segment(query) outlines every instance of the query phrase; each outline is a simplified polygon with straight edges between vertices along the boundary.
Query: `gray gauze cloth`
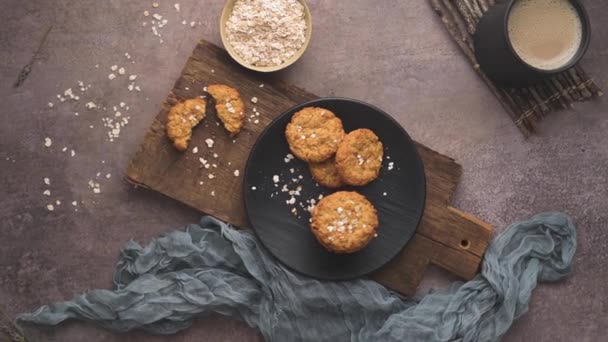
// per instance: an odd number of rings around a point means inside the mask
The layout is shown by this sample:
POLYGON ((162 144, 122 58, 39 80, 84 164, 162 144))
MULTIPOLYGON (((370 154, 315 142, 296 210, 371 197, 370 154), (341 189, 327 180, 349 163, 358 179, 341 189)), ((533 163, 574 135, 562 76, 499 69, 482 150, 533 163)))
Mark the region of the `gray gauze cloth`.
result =
POLYGON ((405 298, 371 280, 359 280, 340 282, 319 281, 292 272, 280 264, 264 250, 252 231, 237 230, 211 217, 204 217, 199 224, 165 234, 144 247, 131 241, 122 252, 114 274, 115 290, 94 290, 69 301, 42 307, 33 313, 19 315, 19 321, 53 326, 69 318, 90 321, 115 331, 126 331, 139 328, 156 334, 171 334, 190 326, 194 318, 213 312, 244 320, 249 325, 258 329, 268 341, 493 341, 500 339, 516 318, 526 312, 531 294, 538 281, 557 281, 569 273, 576 246, 576 230, 569 217, 558 213, 544 213, 524 222, 514 224, 493 240, 484 258, 481 273, 471 281, 453 284, 445 290, 430 293, 419 300, 405 298))

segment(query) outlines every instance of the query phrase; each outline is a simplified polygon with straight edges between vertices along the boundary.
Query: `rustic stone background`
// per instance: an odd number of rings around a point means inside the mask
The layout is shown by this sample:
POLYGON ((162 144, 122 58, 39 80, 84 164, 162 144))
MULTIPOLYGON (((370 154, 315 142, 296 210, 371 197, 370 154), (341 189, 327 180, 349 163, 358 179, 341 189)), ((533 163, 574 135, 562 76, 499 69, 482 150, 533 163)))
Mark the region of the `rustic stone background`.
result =
MULTIPOLYGON (((120 179, 121 174, 197 41, 203 38, 219 44, 218 19, 224 1, 180 0, 181 12, 176 12, 172 2, 162 2, 158 9, 152 8, 151 1, 79 1, 3 0, 0 13, 1 108, 0 145, 0 305, 12 316, 93 288, 110 288, 112 269, 120 249, 130 238, 146 242, 160 233, 198 219, 200 214, 160 195, 132 187, 120 179), (114 142, 108 142, 100 114, 83 108, 88 100, 109 107, 126 102, 132 119, 114 142), (26 83, 16 89, 11 86, 23 66, 29 61, 48 25, 54 25, 26 83), (136 74, 141 91, 128 92, 125 76, 111 81, 107 77, 113 64, 126 67, 128 74, 136 74), (143 10, 163 15, 169 22, 160 30, 164 44, 143 23, 143 10), (93 85, 77 102, 58 102, 55 96, 70 87, 76 91, 78 79, 93 85), (95 194, 86 184, 100 171, 101 194, 95 194), (47 211, 46 204, 58 199, 63 203, 52 212, 47 211), (44 137, 52 137, 53 146, 43 147, 44 137), (51 178, 51 186, 43 184, 43 177, 51 178), (70 203, 79 200, 77 213, 70 203), (50 188, 50 198, 41 194, 50 188), (190 28, 190 21, 202 22, 190 28)), ((504 341, 599 341, 608 333, 608 218, 608 103, 603 99, 551 115, 542 124, 538 135, 526 140, 472 70, 425 1, 308 0, 314 23, 312 43, 303 58, 294 66, 276 75, 321 96, 346 96, 370 102, 393 114, 415 139, 454 158, 464 166, 464 175, 453 204, 495 225, 499 231, 508 224, 545 210, 561 210, 573 216, 578 226, 579 240, 575 270, 571 278, 558 284, 542 284, 534 293, 529 312, 513 326, 504 341)), ((259 334, 242 323, 217 316, 198 320, 192 328, 173 337, 151 337, 141 333, 118 335, 85 324, 69 322, 56 328, 28 329, 29 334, 39 341, 200 341, 259 341, 259 334)), ((594 28, 591 48, 582 63, 602 88, 608 89, 608 27, 603 25, 608 14, 608 2, 585 0, 594 28)), ((444 285, 453 278, 436 269, 429 270, 421 290, 444 285)))

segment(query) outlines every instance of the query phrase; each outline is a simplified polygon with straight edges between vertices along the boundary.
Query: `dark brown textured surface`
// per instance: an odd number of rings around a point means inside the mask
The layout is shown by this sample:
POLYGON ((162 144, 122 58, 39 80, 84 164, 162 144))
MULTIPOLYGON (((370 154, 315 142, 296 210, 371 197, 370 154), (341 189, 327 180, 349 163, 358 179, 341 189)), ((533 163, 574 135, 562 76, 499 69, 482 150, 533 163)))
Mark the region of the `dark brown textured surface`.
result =
POLYGON ((516 125, 526 136, 536 131, 536 126, 539 121, 553 110, 571 108, 574 102, 587 101, 603 95, 601 90, 592 78, 590 78, 580 64, 551 78, 536 85, 519 88, 505 87, 492 81, 480 68, 475 56, 473 37, 477 26, 486 11, 494 4, 496 0, 429 0, 430 4, 439 16, 448 31, 478 74, 511 117, 516 125))
MULTIPOLYGON (((258 87, 262 82, 256 75, 246 71, 235 64, 222 49, 203 40, 198 44, 149 130, 140 148, 131 162, 126 173, 130 181, 164 194, 201 211, 241 227, 249 227, 241 193, 243 177, 235 177, 232 172, 237 168, 243 175, 243 168, 252 145, 266 125, 275 117, 295 105, 318 97, 299 88, 274 80, 265 83, 263 88, 258 87), (236 88, 244 99, 258 98, 258 104, 249 102, 248 106, 256 106, 261 113, 258 124, 247 122, 235 142, 208 118, 202 126, 195 129, 190 147, 199 146, 199 153, 193 154, 189 151, 184 154, 176 151, 166 136, 164 127, 168 110, 178 101, 201 94, 205 85, 222 82, 236 88), (205 169, 199 161, 199 157, 218 163, 218 167, 205 169), (211 137, 215 142, 212 149, 207 148, 204 140, 211 137), (217 177, 209 180, 207 174, 213 174, 217 177), (213 158, 213 153, 220 155, 219 159, 213 158), (218 195, 210 196, 211 190, 218 195)), ((374 278, 385 285, 406 294, 413 294, 426 268, 421 266, 419 259, 428 260, 423 264, 433 263, 465 279, 473 278, 491 236, 491 227, 458 214, 447 207, 461 174, 461 167, 451 159, 418 144, 419 152, 424 163, 427 180, 427 197, 425 210, 418 233, 427 239, 416 239, 405 248, 416 253, 405 251, 398 256, 395 262, 381 270, 374 278), (417 248, 416 243, 424 243, 425 248, 417 248)), ((246 110, 247 118, 252 111, 246 110)))
MULTIPOLYGON (((177 14, 170 3, 162 2, 157 12, 170 21, 163 30, 163 44, 142 23, 144 9, 154 13, 150 1, 81 1, 3 0, 1 9, 0 50, 0 98, 2 102, 0 132, 0 304, 10 316, 67 298, 92 288, 111 288, 111 274, 120 250, 130 238, 145 243, 167 231, 198 220, 201 213, 155 192, 135 189, 120 178, 197 42, 202 38, 221 45, 217 22, 223 1, 180 0, 182 11, 177 14), (107 136, 98 130, 100 116, 63 104, 49 109, 46 104, 79 79, 93 84, 87 99, 107 103, 129 102, 133 115, 119 141, 108 143, 107 136), (129 52, 136 63, 129 69, 139 75, 142 92, 128 92, 124 83, 108 82, 109 66, 124 62, 124 52, 129 52), (86 201, 77 212, 65 207, 47 213, 42 177, 51 177, 53 199, 86 201), (24 65, 28 63, 49 25, 54 25, 25 82, 17 90, 12 86, 24 65), (102 194, 93 194, 86 182, 99 171, 112 172, 113 178, 103 183, 102 194), (75 158, 66 157, 59 149, 64 145, 78 148, 75 158), (50 150, 43 147, 44 136, 52 136, 54 143, 50 150), (191 28, 180 21, 200 20, 202 25, 191 28), (71 111, 81 111, 77 119, 71 111)), ((560 210, 572 216, 578 228, 578 242, 573 273, 567 280, 552 284, 539 284, 532 294, 529 311, 514 323, 503 340, 507 342, 533 341, 540 342, 603 341, 608 333, 608 294, 603 290, 608 282, 608 173, 608 101, 575 102, 574 108, 553 113, 538 123, 538 133, 525 140, 491 92, 470 66, 427 1, 369 0, 330 1, 308 0, 315 26, 310 46, 302 58, 288 69, 271 76, 298 85, 315 94, 356 98, 374 104, 393 114, 417 141, 457 160, 464 170, 451 204, 492 224, 499 233, 509 224, 546 210, 560 210)), ((49 329, 28 327, 35 341, 53 342, 202 341, 262 341, 255 329, 226 317, 216 316, 197 320, 190 329, 174 336, 152 336, 138 332, 118 335, 87 324, 72 322, 49 329)), ((590 14, 593 32, 591 46, 582 63, 601 88, 608 89, 608 1, 582 0, 590 14)), ((432 265, 424 276, 418 292, 422 294, 432 288, 443 288, 456 277, 432 265)))

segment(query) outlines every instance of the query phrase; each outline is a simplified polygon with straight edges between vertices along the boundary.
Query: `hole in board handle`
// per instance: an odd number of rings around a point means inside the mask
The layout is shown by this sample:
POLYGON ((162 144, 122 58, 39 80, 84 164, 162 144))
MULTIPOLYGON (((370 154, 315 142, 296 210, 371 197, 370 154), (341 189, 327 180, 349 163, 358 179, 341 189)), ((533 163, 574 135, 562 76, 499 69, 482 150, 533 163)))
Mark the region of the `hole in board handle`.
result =
POLYGON ((468 249, 469 248, 471 244, 470 241, 465 239, 466 240, 461 240, 460 245, 460 247, 464 249, 468 249))

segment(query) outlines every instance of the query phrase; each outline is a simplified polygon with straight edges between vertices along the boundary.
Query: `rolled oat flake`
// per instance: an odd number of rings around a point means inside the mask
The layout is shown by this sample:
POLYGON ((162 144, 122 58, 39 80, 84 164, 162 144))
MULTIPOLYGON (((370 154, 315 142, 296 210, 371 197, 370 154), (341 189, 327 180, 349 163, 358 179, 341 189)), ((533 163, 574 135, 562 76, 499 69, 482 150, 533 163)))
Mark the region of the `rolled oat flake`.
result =
POLYGON ((255 66, 275 66, 280 65, 293 56, 304 44, 307 29, 305 19, 304 6, 297 0, 236 0, 233 10, 226 24, 226 32, 228 41, 239 55, 248 63, 255 66))

